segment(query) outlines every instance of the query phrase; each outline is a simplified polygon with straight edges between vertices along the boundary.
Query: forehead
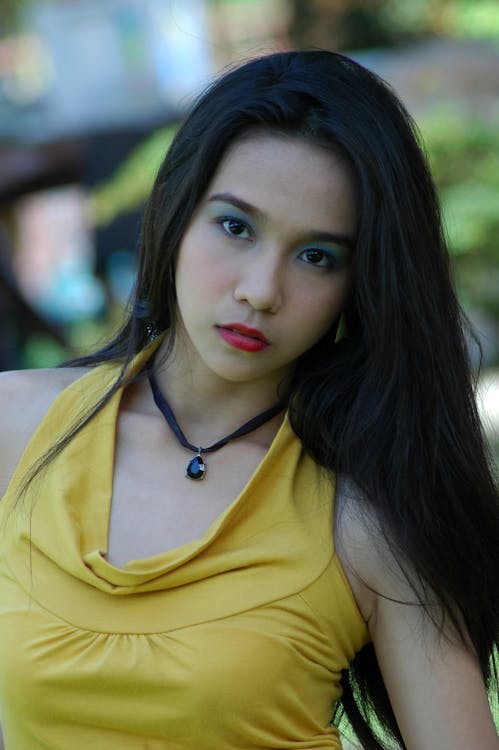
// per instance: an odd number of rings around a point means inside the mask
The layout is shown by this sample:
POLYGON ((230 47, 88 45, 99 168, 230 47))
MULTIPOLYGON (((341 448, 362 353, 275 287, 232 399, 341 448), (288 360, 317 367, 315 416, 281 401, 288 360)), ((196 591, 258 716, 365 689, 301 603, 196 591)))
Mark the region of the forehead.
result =
POLYGON ((340 153, 298 138, 268 134, 258 134, 247 136, 234 142, 227 151, 221 161, 208 190, 207 197, 217 193, 231 193, 269 216, 290 224, 331 231, 340 231, 346 234, 355 234, 357 207, 354 175, 351 167, 340 153))

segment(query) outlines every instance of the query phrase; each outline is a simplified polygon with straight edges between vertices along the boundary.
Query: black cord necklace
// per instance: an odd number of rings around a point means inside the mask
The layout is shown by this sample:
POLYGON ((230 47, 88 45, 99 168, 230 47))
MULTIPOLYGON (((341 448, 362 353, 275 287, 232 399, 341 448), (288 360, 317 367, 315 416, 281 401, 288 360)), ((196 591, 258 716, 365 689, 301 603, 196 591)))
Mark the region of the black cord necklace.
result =
POLYGON ((232 440, 242 436, 258 428, 279 413, 284 407, 284 403, 280 402, 249 420, 236 430, 208 447, 198 447, 190 443, 185 436, 177 422, 172 410, 159 388, 151 371, 149 371, 149 381, 154 401, 182 446, 194 452, 195 456, 188 462, 186 469, 186 477, 195 480, 202 480, 206 472, 206 466, 202 454, 216 451, 232 440))

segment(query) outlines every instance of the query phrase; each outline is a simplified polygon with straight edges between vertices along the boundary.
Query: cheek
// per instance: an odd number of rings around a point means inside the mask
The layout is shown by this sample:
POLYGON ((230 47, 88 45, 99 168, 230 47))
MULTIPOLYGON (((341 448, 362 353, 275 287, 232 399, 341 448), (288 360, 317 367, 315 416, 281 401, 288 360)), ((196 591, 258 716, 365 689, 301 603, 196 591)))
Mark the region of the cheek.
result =
POLYGON ((201 300, 211 300, 216 301, 230 286, 231 281, 228 274, 223 270, 218 269, 212 264, 204 264, 200 262, 191 267, 180 266, 177 273, 176 283, 177 295, 179 300, 186 300, 190 306, 196 307, 201 300))
POLYGON ((337 278, 334 285, 328 285, 323 289, 315 289, 313 293, 309 293, 303 296, 298 304, 294 306, 295 314, 300 317, 302 321, 309 321, 310 325, 309 328, 311 335, 315 334, 315 338, 319 339, 329 328, 339 316, 345 306, 349 289, 348 279, 346 278, 337 278))
POLYGON ((221 303, 226 304, 227 297, 232 295, 231 280, 227 270, 217 264, 203 262, 203 253, 195 253, 196 261, 192 263, 179 263, 176 278, 177 304, 184 322, 191 321, 205 322, 209 318, 216 316, 221 303))
POLYGON ((198 297, 208 297, 213 294, 219 293, 234 282, 232 265, 219 249, 216 234, 212 227, 198 227, 194 225, 186 234, 180 248, 177 265, 176 282, 177 293, 181 295, 183 293, 194 300, 198 297))

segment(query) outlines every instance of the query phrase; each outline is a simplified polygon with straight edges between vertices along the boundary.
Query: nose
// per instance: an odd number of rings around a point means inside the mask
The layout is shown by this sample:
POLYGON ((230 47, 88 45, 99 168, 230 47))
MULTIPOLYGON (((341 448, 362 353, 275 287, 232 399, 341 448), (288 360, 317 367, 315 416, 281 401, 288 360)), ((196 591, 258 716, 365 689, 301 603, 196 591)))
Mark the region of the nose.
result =
POLYGON ((246 302, 254 309, 260 311, 277 312, 283 302, 283 270, 276 253, 263 253, 254 253, 247 257, 242 267, 234 292, 234 297, 237 301, 246 302))

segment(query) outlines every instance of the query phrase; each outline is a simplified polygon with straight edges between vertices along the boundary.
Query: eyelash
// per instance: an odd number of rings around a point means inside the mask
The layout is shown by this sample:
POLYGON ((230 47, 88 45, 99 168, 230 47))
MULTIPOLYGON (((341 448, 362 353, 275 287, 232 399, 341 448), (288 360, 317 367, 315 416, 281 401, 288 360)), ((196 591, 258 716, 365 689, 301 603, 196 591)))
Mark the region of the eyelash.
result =
POLYGON ((313 263, 308 262, 307 265, 333 270, 339 268, 340 264, 340 260, 337 255, 332 252, 322 248, 309 247, 304 249, 300 254, 299 258, 300 257, 307 253, 322 253, 322 259, 320 259, 325 261, 325 264, 313 263))
POLYGON ((249 225, 244 221, 234 216, 222 216, 216 220, 224 232, 231 237, 235 237, 241 239, 250 239, 253 235, 253 231, 249 225), (242 237, 238 234, 232 232, 225 228, 225 224, 230 222, 236 224, 248 231, 249 237, 242 237))
MULTIPOLYGON (((230 237, 246 240, 252 239, 254 232, 248 223, 238 217, 228 215, 216 218, 216 223, 221 227, 222 231, 230 237), (239 234, 232 232, 223 225, 232 223, 237 225, 248 232, 249 237, 243 237, 239 234)), ((324 260, 325 264, 304 262, 308 265, 329 270, 336 270, 340 265, 340 260, 336 254, 323 248, 308 247, 301 251, 298 257, 300 258, 307 253, 322 253, 321 261, 324 260)))

